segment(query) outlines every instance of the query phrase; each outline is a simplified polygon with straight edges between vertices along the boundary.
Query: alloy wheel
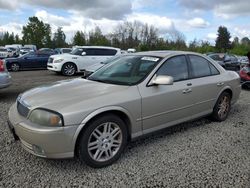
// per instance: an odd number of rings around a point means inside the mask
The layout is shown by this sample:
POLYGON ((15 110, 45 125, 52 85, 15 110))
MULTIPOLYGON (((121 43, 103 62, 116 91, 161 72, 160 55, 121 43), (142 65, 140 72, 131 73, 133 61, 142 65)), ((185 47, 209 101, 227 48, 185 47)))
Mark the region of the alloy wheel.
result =
POLYGON ((218 116, 222 119, 226 116, 227 116, 228 113, 230 108, 230 101, 229 97, 225 95, 225 96, 222 97, 219 103, 218 116))
POLYGON ((94 129, 89 138, 87 148, 88 146, 88 152, 91 158, 96 161, 99 162, 103 162, 107 161, 117 154, 120 148, 122 143, 122 132, 120 128, 116 123, 112 122, 107 122, 100 125, 94 129))
POLYGON ((74 65, 72 64, 66 64, 63 69, 64 74, 70 76, 74 75, 76 70, 74 65))

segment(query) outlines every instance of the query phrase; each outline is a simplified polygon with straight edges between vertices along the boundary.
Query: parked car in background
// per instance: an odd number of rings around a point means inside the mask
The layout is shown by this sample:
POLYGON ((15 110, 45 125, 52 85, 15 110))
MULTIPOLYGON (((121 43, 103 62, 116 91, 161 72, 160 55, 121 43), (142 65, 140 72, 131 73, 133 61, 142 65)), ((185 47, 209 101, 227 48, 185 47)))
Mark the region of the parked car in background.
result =
POLYGON ((73 51, 69 54, 66 54, 54 55, 49 58, 47 68, 52 71, 56 72, 61 73, 66 76, 71 76, 78 72, 85 72, 87 67, 89 67, 94 64, 103 62, 109 58, 116 55, 121 54, 120 49, 111 47, 93 46, 83 46, 81 47, 75 47, 73 51))
POLYGON ((8 56, 11 57, 18 57, 19 55, 19 49, 12 47, 8 47, 7 49, 10 55, 8 56))
POLYGON ((58 82, 32 89, 20 95, 9 111, 9 126, 15 138, 19 138, 23 147, 29 152, 35 155, 46 158, 68 158, 77 156, 87 164, 93 167, 103 167, 114 163, 120 156, 129 141, 143 135, 154 132, 173 125, 205 116, 210 115, 217 121, 224 121, 228 117, 231 107, 239 97, 241 89, 239 74, 232 71, 227 71, 210 59, 198 53, 170 51, 160 52, 146 52, 124 55, 95 72, 87 79, 80 78, 58 82))
POLYGON ((55 50, 56 54, 60 54, 69 53, 72 51, 72 48, 56 48, 55 50))
POLYGON ((31 69, 46 69, 47 67, 47 62, 49 58, 50 54, 31 52, 26 54, 25 54, 16 58, 9 58, 5 59, 6 65, 8 69, 8 70, 15 71, 31 69))
POLYGON ((37 53, 40 54, 47 54, 52 55, 56 54, 55 50, 54 50, 50 48, 42 48, 38 50, 37 53))
POLYGON ((20 50, 20 55, 23 55, 30 52, 34 52, 34 50, 30 48, 26 47, 22 47, 20 50))
POLYGON ((38 50, 37 49, 36 45, 28 44, 27 46, 27 44, 23 46, 26 48, 28 48, 34 51, 34 52, 38 50))
POLYGON ((242 87, 245 87, 250 88, 250 64, 247 64, 249 65, 245 65, 240 71, 239 74, 241 79, 242 87))
POLYGON ((10 53, 7 48, 1 47, 0 48, 0 59, 4 59, 5 58, 10 57, 11 54, 10 53))
POLYGON ((0 60, 0 89, 5 88, 11 85, 11 77, 6 67, 6 65, 4 61, 5 60, 0 60))
POLYGON ((212 53, 214 54, 209 54, 208 57, 209 57, 218 63, 224 68, 227 70, 239 71, 241 66, 240 63, 235 55, 230 54, 218 53, 212 53))

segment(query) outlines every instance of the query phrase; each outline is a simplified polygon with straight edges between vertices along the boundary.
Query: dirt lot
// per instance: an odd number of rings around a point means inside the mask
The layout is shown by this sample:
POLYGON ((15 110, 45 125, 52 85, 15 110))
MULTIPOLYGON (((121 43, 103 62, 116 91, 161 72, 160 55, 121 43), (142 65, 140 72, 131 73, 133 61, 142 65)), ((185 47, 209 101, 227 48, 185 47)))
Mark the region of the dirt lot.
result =
POLYGON ((11 73, 13 80, 12 86, 6 89, 0 91, 0 187, 73 187, 71 186, 79 187, 140 187, 250 187, 250 90, 242 90, 240 100, 233 106, 230 116, 226 121, 221 123, 213 122, 206 118, 173 127, 154 135, 129 144, 119 161, 111 166, 101 169, 93 169, 81 163, 76 159, 56 160, 41 159, 30 154, 23 150, 19 142, 14 142, 11 135, 8 130, 6 122, 8 109, 14 102, 19 93, 31 88, 42 84, 64 79, 64 77, 48 71, 22 71, 24 72, 11 73))

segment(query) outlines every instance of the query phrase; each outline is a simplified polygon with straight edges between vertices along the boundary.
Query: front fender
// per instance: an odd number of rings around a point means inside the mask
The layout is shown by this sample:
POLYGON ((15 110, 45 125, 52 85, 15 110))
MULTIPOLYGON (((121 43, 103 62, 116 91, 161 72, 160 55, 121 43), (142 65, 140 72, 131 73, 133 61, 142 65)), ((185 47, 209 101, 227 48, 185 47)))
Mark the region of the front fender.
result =
POLYGON ((130 120, 132 125, 134 124, 133 119, 131 115, 128 110, 122 107, 118 106, 109 106, 101 108, 100 108, 92 112, 83 119, 81 123, 78 127, 76 131, 75 132, 73 139, 73 143, 75 146, 78 137, 81 131, 87 123, 88 122, 93 118, 102 113, 110 111, 118 111, 122 112, 127 115, 127 116, 130 120))

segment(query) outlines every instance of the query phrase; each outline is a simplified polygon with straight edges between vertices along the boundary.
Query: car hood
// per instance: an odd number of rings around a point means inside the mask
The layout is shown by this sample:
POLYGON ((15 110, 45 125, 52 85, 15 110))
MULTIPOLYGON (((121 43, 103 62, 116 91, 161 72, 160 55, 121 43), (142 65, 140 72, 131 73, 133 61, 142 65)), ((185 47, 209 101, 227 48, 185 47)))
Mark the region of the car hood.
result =
POLYGON ((41 108, 45 108, 63 113, 63 112, 67 111, 67 108, 72 108, 72 106, 82 104, 92 104, 91 101, 103 99, 105 95, 113 95, 116 93, 126 90, 129 86, 124 86, 108 84, 87 80, 82 78, 77 78, 79 79, 74 79, 56 82, 55 83, 42 86, 29 90, 22 94, 20 99, 23 103, 27 105, 32 109, 40 107, 41 108))

